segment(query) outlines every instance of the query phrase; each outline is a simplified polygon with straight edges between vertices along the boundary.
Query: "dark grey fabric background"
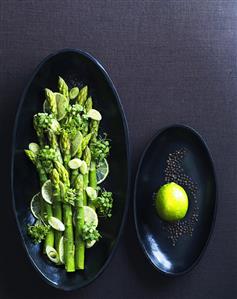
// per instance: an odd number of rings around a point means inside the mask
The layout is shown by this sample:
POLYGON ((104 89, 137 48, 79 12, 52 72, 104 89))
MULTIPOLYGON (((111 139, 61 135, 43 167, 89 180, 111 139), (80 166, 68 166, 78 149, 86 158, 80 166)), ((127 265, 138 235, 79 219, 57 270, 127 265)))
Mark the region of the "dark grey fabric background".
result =
POLYGON ((0 0, 0 126, 1 144, 0 148, 1 166, 1 209, 0 224, 1 234, 0 257, 0 299, 22 298, 26 299, 127 298, 184 298, 237 298, 237 123, 237 1, 206 0, 116 1, 58 1, 22 1, 0 0), (53 51, 67 47, 74 47, 88 51, 100 60, 111 76, 121 97, 129 125, 132 154, 132 183, 139 157, 145 145, 159 128, 174 123, 183 123, 192 126, 199 131, 207 142, 214 157, 219 187, 219 204, 215 229, 207 250, 198 266, 190 273, 182 277, 172 279, 163 277, 148 264, 139 247, 135 235, 131 207, 119 247, 110 265, 99 279, 89 286, 77 292, 65 293, 47 286, 38 276, 29 263, 21 245, 11 209, 10 180, 10 150, 12 129, 19 98, 28 79, 36 65, 47 55, 53 51))

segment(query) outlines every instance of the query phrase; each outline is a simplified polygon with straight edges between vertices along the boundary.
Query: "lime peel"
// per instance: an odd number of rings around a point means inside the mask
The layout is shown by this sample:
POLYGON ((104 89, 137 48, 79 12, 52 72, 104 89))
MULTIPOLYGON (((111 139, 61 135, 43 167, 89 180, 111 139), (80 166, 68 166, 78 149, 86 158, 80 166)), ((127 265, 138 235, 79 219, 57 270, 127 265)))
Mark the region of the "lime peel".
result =
POLYGON ((71 170, 72 169, 76 169, 80 168, 82 164, 82 160, 78 159, 80 158, 75 158, 71 160, 68 162, 68 165, 71 170))
POLYGON ((99 121, 103 118, 102 117, 99 111, 95 109, 90 109, 87 114, 87 117, 97 121, 99 121))
POLYGON ((80 167, 80 171, 83 175, 88 173, 88 168, 86 163, 83 159, 80 167))
POLYGON ((95 211, 95 210, 88 206, 84 206, 83 208, 84 210, 84 220, 86 224, 93 224, 96 228, 98 225, 98 217, 95 211))
POLYGON ((79 88, 78 87, 74 87, 70 90, 69 94, 69 98, 72 100, 76 98, 78 96, 79 92, 79 88))
POLYGON ((30 148, 28 149, 35 153, 37 153, 38 152, 40 148, 38 144, 33 142, 31 143, 30 143, 28 147, 30 148))
POLYGON ((60 231, 64 231, 65 229, 65 227, 62 221, 55 217, 51 216, 48 220, 48 222, 52 228, 53 227, 55 230, 60 231))
POLYGON ((86 192, 88 196, 92 201, 96 199, 97 197, 97 192, 94 188, 90 187, 86 187, 86 192))
POLYGON ((62 264, 66 263, 65 262, 64 257, 64 239, 63 235, 60 239, 59 244, 59 250, 58 255, 59 253, 59 259, 62 264))
POLYGON ((92 247, 93 247, 96 242, 96 240, 94 240, 86 242, 86 248, 88 248, 88 249, 92 247))
POLYGON ((57 120, 62 120, 65 116, 67 112, 67 108, 69 103, 68 99, 63 95, 59 93, 56 92, 54 93, 57 105, 57 120))
POLYGON ((42 198, 41 195, 40 191, 39 193, 35 194, 32 198, 30 205, 31 212, 36 219, 39 219, 40 217, 40 202, 42 198))
POLYGON ((50 260, 51 261, 57 264, 59 263, 59 256, 56 250, 52 247, 48 245, 47 247, 46 245, 46 253, 48 257, 50 260))
POLYGON ((109 173, 109 167, 108 163, 106 159, 104 159, 100 162, 99 162, 96 169, 97 183, 98 184, 102 183, 107 177, 109 173))
POLYGON ((83 137, 80 131, 76 133, 76 134, 71 141, 71 147, 70 149, 72 158, 74 156, 75 156, 82 142, 83 137))
POLYGON ((52 204, 52 199, 53 195, 52 188, 52 184, 50 180, 47 180, 43 185, 41 189, 41 193, 42 197, 47 203, 52 204))

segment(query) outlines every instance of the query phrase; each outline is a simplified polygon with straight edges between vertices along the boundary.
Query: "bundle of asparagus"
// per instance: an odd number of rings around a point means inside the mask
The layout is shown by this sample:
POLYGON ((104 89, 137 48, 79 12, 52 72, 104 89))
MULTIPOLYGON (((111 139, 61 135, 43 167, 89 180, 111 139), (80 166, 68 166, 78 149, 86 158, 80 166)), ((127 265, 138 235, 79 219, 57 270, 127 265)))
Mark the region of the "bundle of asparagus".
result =
POLYGON ((92 97, 88 96, 88 86, 82 88, 74 87, 70 90, 64 80, 59 76, 58 85, 58 93, 46 88, 45 93, 46 99, 43 106, 43 112, 33 116, 33 124, 39 143, 31 143, 25 153, 35 166, 38 173, 42 191, 34 195, 31 201, 31 211, 36 220, 34 224, 28 224, 28 233, 34 243, 44 242, 43 251, 51 261, 58 265, 65 265, 66 272, 73 272, 77 269, 83 270, 85 266, 85 249, 93 246, 101 237, 97 228, 98 224, 98 216, 111 217, 113 199, 112 193, 100 188, 99 184, 108 176, 108 164, 106 159, 110 150, 110 144, 106 134, 99 136, 99 125, 102 118, 100 112, 94 109, 92 97))

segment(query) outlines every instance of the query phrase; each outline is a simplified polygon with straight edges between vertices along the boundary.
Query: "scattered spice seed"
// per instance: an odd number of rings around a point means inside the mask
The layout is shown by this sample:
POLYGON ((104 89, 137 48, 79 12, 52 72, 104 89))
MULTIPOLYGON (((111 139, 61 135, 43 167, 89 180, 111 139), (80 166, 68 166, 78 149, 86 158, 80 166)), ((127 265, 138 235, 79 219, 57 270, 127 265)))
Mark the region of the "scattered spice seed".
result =
POLYGON ((198 190, 197 186, 195 182, 193 182, 192 178, 185 174, 184 170, 182 166, 183 159, 186 153, 187 153, 187 149, 183 148, 181 149, 169 154, 166 163, 166 167, 164 172, 165 176, 164 179, 166 183, 174 182, 180 185, 185 189, 188 194, 189 202, 189 209, 185 219, 177 221, 172 223, 164 222, 163 229, 168 232, 168 238, 172 240, 172 245, 175 246, 178 240, 181 236, 186 235, 192 236, 194 229, 195 224, 198 222, 199 214, 199 209, 197 205, 197 196, 198 190))

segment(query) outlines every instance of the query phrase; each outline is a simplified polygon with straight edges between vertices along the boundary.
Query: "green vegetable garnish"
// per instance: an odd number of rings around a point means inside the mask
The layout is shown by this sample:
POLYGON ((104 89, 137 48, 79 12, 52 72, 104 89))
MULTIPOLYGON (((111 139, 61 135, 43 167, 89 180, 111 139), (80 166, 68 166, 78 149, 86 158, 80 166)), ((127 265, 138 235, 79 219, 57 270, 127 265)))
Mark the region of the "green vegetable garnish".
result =
POLYGON ((45 225, 38 223, 34 225, 28 225, 27 231, 29 235, 32 239, 32 241, 36 244, 41 242, 45 239, 47 234, 49 230, 49 226, 47 225, 45 225))
POLYGON ((35 224, 27 226, 27 231, 33 242, 38 243, 43 242, 43 251, 50 261, 58 265, 64 265, 66 272, 72 272, 85 269, 85 256, 86 248, 92 247, 101 237, 98 228, 98 216, 111 217, 112 213, 113 196, 111 192, 101 191, 98 184, 103 182, 109 173, 109 167, 106 159, 110 151, 110 143, 105 134, 100 135, 99 129, 102 116, 99 110, 93 107, 93 101, 89 93, 88 86, 79 87, 75 86, 70 89, 62 77, 58 77, 58 91, 45 88, 45 97, 42 111, 33 116, 33 124, 38 140, 29 144, 29 148, 25 150, 26 155, 36 168, 39 177, 40 187, 38 193, 34 195, 30 203, 30 208, 33 215, 37 220, 35 224))
POLYGON ((107 217, 112 217, 112 209, 113 203, 112 192, 104 191, 96 198, 96 208, 98 209, 98 213, 102 216, 107 217))
POLYGON ((82 231, 82 237, 84 241, 89 242, 94 241, 98 241, 101 236, 100 234, 94 225, 90 223, 91 224, 86 224, 86 222, 83 226, 82 231))

